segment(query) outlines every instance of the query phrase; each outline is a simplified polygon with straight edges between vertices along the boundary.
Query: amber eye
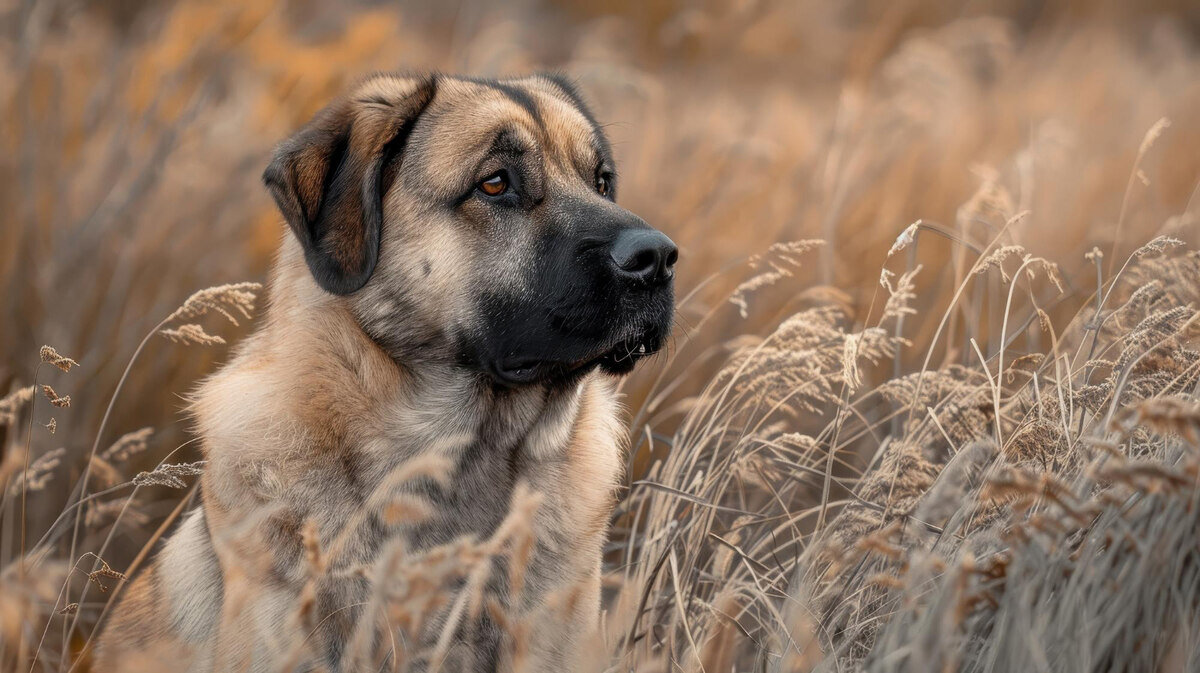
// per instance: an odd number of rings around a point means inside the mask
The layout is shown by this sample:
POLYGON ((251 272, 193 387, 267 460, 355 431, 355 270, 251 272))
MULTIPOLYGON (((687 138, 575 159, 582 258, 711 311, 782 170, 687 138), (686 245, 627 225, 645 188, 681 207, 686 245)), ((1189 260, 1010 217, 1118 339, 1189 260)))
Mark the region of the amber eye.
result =
POLYGON ((601 175, 596 178, 596 189, 599 194, 606 197, 611 193, 611 184, 610 179, 606 176, 601 175))
POLYGON ((508 175, 506 171, 499 171, 494 174, 486 178, 479 183, 478 188, 488 196, 498 196, 504 193, 508 189, 509 185, 508 175))

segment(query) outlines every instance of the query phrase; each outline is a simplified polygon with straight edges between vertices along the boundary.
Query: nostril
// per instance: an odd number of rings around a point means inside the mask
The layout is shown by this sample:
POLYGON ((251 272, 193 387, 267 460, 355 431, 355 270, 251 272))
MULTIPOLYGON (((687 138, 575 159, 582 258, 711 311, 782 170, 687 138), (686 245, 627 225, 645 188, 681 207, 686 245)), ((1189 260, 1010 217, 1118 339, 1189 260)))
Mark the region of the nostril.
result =
POLYGON ((665 262, 665 266, 669 268, 673 267, 676 263, 678 258, 678 252, 677 248, 672 247, 666 256, 665 262))
POLYGON ((636 274, 649 273, 654 271, 658 264, 658 252, 652 249, 644 249, 636 253, 630 261, 628 265, 622 265, 622 269, 636 274))

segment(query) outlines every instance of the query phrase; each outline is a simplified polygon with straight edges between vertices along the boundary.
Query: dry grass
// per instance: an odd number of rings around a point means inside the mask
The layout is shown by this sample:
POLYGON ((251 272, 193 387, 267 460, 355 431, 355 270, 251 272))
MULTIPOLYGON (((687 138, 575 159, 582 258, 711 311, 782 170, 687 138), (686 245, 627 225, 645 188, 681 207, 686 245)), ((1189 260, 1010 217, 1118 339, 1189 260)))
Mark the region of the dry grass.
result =
MULTIPOLYGON (((632 450, 607 556, 604 625, 590 658, 597 670, 818 671, 1179 671, 1200 669, 1200 203, 1200 50, 1195 11, 1165 3, 829 3, 617 1, 626 16, 602 16, 586 3, 388 6, 183 2, 2 5, 0 177, 0 274, 6 289, 0 308, 0 671, 70 671, 125 578, 193 498, 197 459, 178 412, 184 394, 244 330, 260 288, 239 278, 261 278, 283 229, 257 178, 271 145, 361 72, 400 65, 490 74, 558 67, 579 78, 613 137, 622 171, 622 201, 681 243, 680 326, 669 354, 627 381, 632 450)), ((540 616, 482 602, 480 590, 496 557, 520 570, 536 494, 524 494, 492 539, 460 542, 413 557, 391 548, 371 567, 347 568, 337 546, 304 539, 310 586, 273 648, 283 669, 305 656, 315 589, 328 574, 358 573, 373 580, 376 621, 360 623, 348 650, 359 668, 439 659, 446 643, 420 654, 393 647, 427 630, 426 617, 441 607, 456 620, 486 610, 513 635, 510 656, 521 662, 540 616)), ((410 465, 370 501, 393 524, 421 518, 425 504, 393 492, 405 479, 442 474, 442 464, 410 465)), ((229 576, 231 616, 255 589, 229 576)), ((511 596, 522 594, 521 573, 512 573, 511 596)), ((570 607, 571 591, 546 609, 570 607)))

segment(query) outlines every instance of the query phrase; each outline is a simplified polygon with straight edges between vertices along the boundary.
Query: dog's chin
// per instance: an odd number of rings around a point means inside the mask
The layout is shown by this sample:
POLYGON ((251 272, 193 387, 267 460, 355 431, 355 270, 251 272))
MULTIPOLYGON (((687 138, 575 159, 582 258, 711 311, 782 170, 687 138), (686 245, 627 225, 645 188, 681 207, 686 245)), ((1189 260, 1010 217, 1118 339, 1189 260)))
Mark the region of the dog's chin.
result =
POLYGON ((582 358, 573 360, 529 358, 515 358, 496 361, 486 370, 495 382, 506 387, 515 387, 539 384, 566 384, 594 370, 598 369, 608 375, 621 376, 630 373, 639 361, 655 354, 661 349, 663 339, 652 330, 646 333, 621 340, 616 344, 582 358))

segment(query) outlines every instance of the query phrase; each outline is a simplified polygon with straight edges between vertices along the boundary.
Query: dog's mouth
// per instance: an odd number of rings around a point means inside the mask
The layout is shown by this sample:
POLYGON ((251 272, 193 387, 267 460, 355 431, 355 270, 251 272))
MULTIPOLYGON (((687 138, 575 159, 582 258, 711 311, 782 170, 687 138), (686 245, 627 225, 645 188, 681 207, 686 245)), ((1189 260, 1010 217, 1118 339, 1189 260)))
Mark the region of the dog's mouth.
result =
POLYGON ((629 373, 639 361, 655 354, 661 349, 663 340, 656 330, 650 330, 644 333, 625 338, 600 353, 576 360, 566 360, 523 358, 502 359, 495 362, 492 368, 492 375, 499 383, 509 386, 517 386, 549 381, 564 380, 583 374, 595 367, 611 375, 621 375, 629 373))

